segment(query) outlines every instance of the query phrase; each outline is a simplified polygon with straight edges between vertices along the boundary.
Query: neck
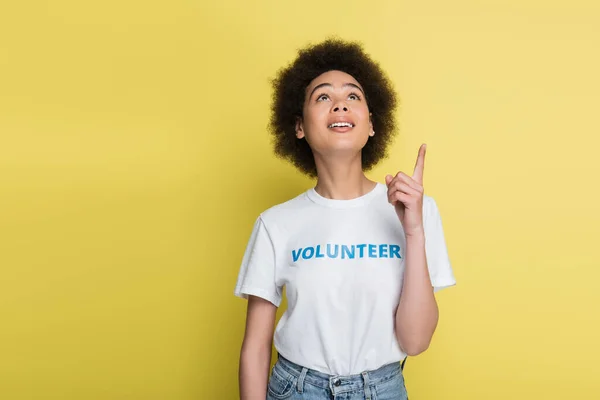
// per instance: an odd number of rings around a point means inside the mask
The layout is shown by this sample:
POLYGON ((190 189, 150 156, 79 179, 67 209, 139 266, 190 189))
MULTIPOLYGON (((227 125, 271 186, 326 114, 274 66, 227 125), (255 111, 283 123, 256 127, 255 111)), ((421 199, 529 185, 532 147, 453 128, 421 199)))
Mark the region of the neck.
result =
POLYGON ((361 154, 359 153, 351 158, 345 157, 330 157, 323 158, 315 154, 315 160, 318 176, 315 191, 320 195, 326 198, 340 200, 348 200, 362 196, 374 189, 376 182, 372 181, 366 177, 362 169, 361 154))

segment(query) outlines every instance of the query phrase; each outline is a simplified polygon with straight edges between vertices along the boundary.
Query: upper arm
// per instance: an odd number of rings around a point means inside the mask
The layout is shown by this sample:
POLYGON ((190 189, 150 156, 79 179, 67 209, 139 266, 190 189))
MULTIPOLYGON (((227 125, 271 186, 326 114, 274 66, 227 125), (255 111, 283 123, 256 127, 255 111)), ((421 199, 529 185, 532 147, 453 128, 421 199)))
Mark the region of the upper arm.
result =
POLYGON ((251 294, 248 298, 246 324, 243 347, 261 348, 266 347, 270 349, 272 342, 277 308, 274 304, 267 300, 251 294))
POLYGON ((434 293, 444 288, 455 285, 456 281, 449 257, 441 216, 436 201, 430 196, 424 203, 424 214, 425 246, 428 269, 434 291, 434 293))
POLYGON ((282 285, 277 283, 276 276, 277 264, 275 254, 275 248, 270 235, 264 222, 260 216, 255 223, 242 260, 234 292, 236 296, 248 299, 251 295, 260 297, 271 302, 276 307, 280 305, 282 298, 282 285))

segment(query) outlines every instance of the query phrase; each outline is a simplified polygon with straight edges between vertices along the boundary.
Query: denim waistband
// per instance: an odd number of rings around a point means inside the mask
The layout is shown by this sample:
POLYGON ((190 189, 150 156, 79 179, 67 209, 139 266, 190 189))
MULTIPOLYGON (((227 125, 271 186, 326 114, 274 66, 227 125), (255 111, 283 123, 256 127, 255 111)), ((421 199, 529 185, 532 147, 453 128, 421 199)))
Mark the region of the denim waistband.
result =
POLYGON ((366 386, 380 384, 402 373, 400 362, 396 362, 385 365, 375 370, 369 371, 365 371, 361 373, 352 375, 331 375, 312 369, 301 366, 287 359, 278 353, 278 360, 276 364, 286 372, 300 380, 300 386, 303 382, 307 382, 315 386, 323 388, 329 388, 335 393, 342 393, 361 389, 366 386))

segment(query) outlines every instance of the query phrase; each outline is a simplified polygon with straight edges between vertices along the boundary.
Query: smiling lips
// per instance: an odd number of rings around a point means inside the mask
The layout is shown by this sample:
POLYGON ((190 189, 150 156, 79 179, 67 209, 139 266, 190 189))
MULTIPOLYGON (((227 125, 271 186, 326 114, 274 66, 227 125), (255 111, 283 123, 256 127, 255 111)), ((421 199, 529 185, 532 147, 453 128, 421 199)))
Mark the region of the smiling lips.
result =
POLYGON ((328 127, 329 129, 339 133, 343 133, 348 131, 352 129, 354 126, 353 122, 347 121, 339 121, 331 123, 328 127))

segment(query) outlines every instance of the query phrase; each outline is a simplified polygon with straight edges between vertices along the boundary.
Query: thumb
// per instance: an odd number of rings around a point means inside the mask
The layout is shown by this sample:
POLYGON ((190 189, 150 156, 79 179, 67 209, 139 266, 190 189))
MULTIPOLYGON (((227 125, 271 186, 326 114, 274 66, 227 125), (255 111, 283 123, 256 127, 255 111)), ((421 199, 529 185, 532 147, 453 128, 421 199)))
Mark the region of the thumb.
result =
POLYGON ((386 185, 389 185, 392 180, 393 180, 393 176, 388 174, 389 175, 386 175, 385 179, 386 185))

